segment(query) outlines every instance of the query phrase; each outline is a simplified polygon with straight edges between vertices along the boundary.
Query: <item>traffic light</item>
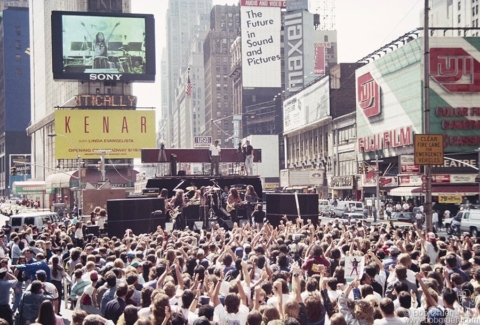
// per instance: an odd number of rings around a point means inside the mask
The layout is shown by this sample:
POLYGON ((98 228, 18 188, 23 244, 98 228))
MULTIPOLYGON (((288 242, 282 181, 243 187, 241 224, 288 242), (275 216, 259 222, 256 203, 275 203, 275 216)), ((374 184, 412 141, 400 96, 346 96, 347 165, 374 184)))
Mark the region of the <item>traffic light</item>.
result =
POLYGON ((103 170, 103 165, 102 161, 99 161, 97 165, 98 170, 101 171, 103 170))
POLYGON ((363 166, 359 166, 358 169, 358 174, 363 174, 364 170, 364 167, 363 166))
POLYGON ((11 167, 11 174, 12 176, 16 176, 17 175, 17 171, 16 167, 11 167))

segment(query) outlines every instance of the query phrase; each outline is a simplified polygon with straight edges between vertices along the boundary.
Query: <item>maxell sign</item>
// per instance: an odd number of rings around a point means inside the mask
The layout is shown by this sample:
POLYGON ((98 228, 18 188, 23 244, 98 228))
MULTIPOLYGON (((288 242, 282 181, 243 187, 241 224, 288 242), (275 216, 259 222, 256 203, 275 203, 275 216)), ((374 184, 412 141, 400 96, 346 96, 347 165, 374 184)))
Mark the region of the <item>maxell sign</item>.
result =
POLYGON ((310 76, 310 73, 314 71, 314 42, 312 28, 313 30, 313 14, 306 11, 295 11, 285 13, 284 34, 285 78, 286 93, 296 92, 302 89, 305 83, 310 80, 305 80, 305 76, 310 76))

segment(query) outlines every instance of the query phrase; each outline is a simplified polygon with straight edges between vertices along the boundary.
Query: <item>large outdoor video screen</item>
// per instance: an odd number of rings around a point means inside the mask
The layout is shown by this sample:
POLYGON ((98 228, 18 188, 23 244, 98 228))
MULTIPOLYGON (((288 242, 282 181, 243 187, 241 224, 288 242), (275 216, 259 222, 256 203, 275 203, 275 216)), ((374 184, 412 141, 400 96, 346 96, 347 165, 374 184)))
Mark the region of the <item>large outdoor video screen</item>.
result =
POLYGON ((74 12, 52 11, 52 62, 54 79, 105 81, 155 81, 155 46, 154 23, 153 15, 135 14, 98 14, 86 12, 74 12))

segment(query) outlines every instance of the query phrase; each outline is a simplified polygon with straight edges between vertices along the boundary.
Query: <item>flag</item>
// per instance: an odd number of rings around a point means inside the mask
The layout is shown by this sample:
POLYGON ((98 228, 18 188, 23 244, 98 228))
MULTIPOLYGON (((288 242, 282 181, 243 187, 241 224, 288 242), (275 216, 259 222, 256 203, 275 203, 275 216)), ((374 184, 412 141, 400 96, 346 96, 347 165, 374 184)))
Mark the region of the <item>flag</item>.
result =
POLYGON ((190 98, 192 94, 192 82, 191 84, 189 73, 188 75, 187 82, 185 92, 187 97, 190 98))

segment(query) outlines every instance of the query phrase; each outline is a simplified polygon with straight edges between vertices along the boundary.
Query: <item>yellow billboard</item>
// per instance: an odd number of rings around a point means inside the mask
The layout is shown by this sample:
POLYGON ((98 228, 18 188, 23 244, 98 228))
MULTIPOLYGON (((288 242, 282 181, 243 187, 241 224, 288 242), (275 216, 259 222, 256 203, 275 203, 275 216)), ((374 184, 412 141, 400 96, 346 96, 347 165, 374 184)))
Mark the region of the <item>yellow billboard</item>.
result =
POLYGON ((76 159, 78 153, 83 159, 94 159, 99 158, 99 154, 94 151, 99 150, 110 150, 106 155, 107 159, 141 158, 141 148, 156 148, 155 115, 155 110, 55 110, 55 134, 57 134, 55 141, 55 159, 76 159))

